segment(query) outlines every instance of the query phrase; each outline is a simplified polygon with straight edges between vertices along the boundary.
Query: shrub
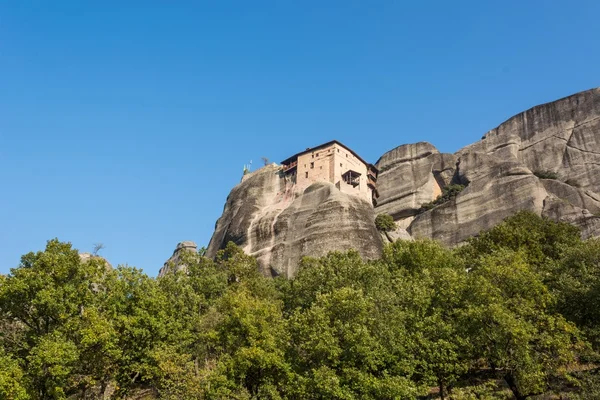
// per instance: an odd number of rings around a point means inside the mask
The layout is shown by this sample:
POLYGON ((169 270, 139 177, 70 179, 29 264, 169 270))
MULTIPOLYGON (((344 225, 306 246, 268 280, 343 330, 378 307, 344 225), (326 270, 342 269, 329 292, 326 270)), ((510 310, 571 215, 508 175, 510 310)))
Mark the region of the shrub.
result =
POLYGON ((391 216, 387 214, 378 214, 375 220, 375 225, 378 231, 385 232, 391 231, 396 229, 396 226, 392 216, 391 216))
POLYGON ((465 185, 457 184, 452 184, 442 189, 442 195, 437 197, 434 201, 422 204, 420 209, 418 210, 420 214, 421 213, 431 209, 438 205, 442 204, 456 197, 465 187, 465 185))

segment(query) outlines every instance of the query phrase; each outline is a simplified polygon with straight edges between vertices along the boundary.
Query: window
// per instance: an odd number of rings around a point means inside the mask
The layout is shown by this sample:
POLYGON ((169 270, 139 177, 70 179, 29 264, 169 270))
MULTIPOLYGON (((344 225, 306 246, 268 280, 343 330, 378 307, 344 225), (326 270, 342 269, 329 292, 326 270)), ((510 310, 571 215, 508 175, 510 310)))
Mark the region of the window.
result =
POLYGON ((338 148, 337 150, 338 154, 340 151, 338 148))
POLYGON ((314 156, 314 152, 312 155, 312 158, 314 158, 315 154, 314 156))
POLYGON ((344 164, 340 163, 340 167, 343 167, 343 165, 344 164))
POLYGON ((319 153, 316 153, 316 157, 320 156, 319 155, 319 153))
POLYGON ((309 175, 308 171, 306 172, 305 173, 305 178, 308 178, 308 173, 309 175))
POLYGON ((348 158, 348 154, 346 154, 346 158, 348 158))
POLYGON ((321 171, 323 168, 321 165, 320 167, 321 171))
POLYGON ((311 162, 310 164, 310 168, 313 169, 314 167, 314 162, 311 162))

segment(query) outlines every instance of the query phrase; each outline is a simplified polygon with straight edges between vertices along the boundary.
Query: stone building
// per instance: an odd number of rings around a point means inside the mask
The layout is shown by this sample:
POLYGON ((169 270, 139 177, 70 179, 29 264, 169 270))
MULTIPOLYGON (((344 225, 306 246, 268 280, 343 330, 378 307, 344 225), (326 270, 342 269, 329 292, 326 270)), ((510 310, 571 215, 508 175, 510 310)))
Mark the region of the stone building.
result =
POLYGON ((307 187, 316 182, 329 182, 333 184, 342 192, 363 197, 375 205, 378 196, 377 187, 377 179, 378 171, 375 166, 365 161, 356 153, 338 141, 334 140, 296 154, 281 162, 285 174, 292 180, 296 191, 304 191, 307 187))

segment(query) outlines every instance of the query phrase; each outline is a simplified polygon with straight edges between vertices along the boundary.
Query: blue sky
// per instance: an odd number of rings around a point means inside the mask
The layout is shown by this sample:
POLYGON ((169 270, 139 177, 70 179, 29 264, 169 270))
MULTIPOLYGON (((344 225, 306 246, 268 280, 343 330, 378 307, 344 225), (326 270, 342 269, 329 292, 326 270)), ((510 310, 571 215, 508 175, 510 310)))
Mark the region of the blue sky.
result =
POLYGON ((296 152, 332 139, 340 140, 371 162, 398 145, 420 141, 432 142, 440 151, 455 152, 521 110, 600 85, 600 2, 596 1, 309 1, 32 1, 1 1, 0 6, 0 273, 7 273, 27 251, 44 249, 46 240, 57 237, 83 251, 91 251, 94 243, 104 243, 102 254, 115 265, 128 263, 154 276, 180 240, 192 240, 207 246, 230 189, 240 181, 243 164, 261 165, 261 156, 277 162, 296 152))

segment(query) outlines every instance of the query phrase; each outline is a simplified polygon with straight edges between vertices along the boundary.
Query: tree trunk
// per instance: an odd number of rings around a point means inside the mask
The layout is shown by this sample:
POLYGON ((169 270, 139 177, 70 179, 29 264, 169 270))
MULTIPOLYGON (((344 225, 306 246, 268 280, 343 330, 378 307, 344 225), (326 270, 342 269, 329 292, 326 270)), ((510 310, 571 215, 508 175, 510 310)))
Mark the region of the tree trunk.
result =
POLYGON ((445 400, 444 385, 443 381, 440 377, 438 380, 439 392, 440 398, 441 400, 445 400))
POLYGON ((517 385, 516 381, 514 377, 511 373, 504 374, 504 378, 513 394, 515 395, 516 400, 523 400, 527 399, 528 395, 525 395, 521 393, 517 385))
POLYGON ((100 391, 100 398, 103 400, 106 398, 105 391, 106 393, 107 384, 106 380, 103 380, 101 384, 100 391))

